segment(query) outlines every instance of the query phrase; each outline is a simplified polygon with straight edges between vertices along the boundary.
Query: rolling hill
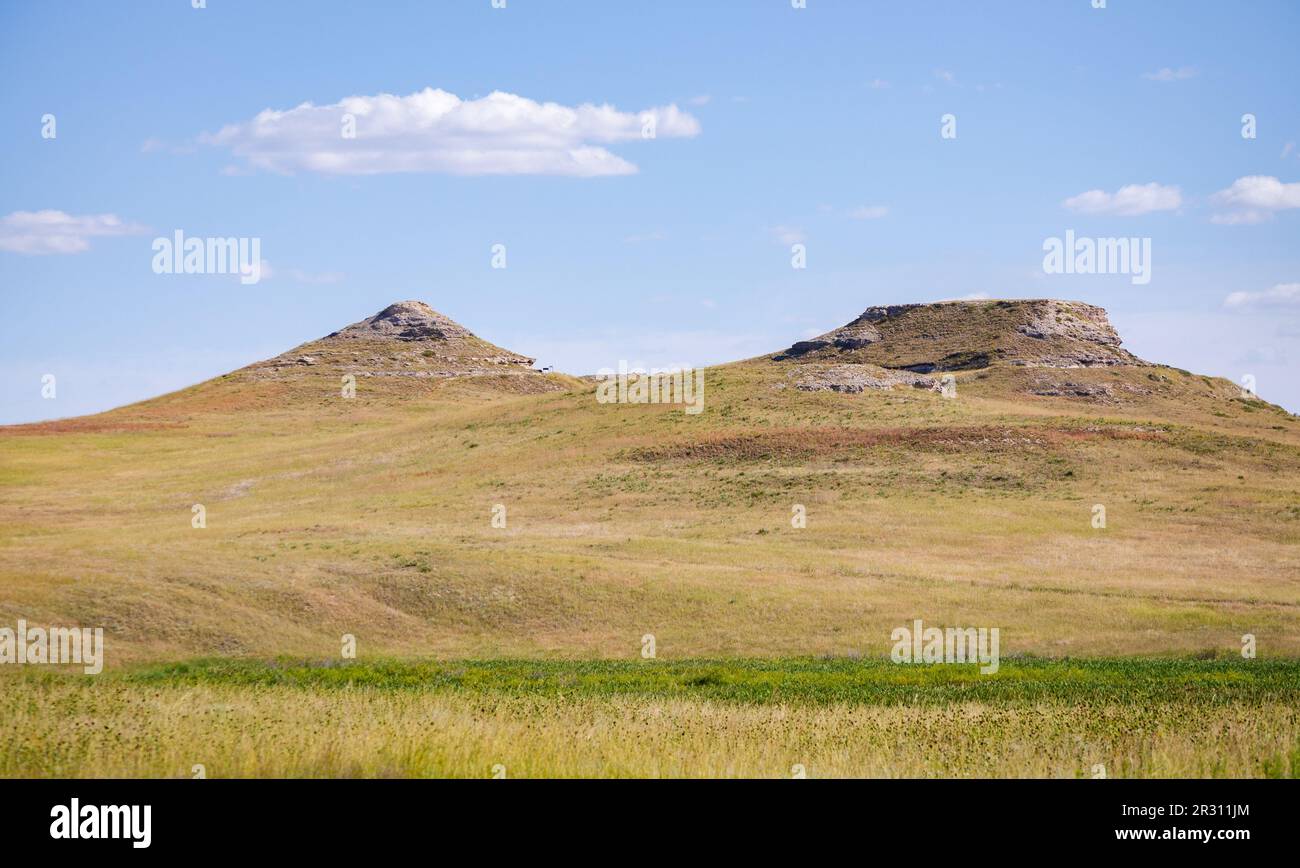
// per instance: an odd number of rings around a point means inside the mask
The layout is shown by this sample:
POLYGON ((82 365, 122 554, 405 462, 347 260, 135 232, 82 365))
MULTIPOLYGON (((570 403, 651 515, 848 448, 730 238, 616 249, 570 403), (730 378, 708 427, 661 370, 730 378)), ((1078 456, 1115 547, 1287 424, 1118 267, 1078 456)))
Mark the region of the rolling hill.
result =
POLYGON ((1140 360, 1125 352, 1101 310, 1072 302, 993 302, 871 308, 840 330, 761 357, 706 369, 703 413, 668 404, 599 403, 596 382, 532 370, 529 358, 489 344, 418 302, 401 302, 336 333, 197 386, 93 417, 0 428, 0 622, 104 627, 105 674, 0 666, 0 775, 188 776, 195 762, 217 776, 782 776, 791 775, 1300 776, 1300 444, 1295 417, 1224 382, 1140 360), (915 623, 1000 630, 1001 668, 986 677, 973 665, 899 666, 890 662, 893 630, 915 623))
POLYGON ((706 412, 693 417, 670 405, 597 404, 590 381, 532 371, 528 357, 495 347, 418 302, 401 302, 334 334, 190 389, 93 417, 4 428, 0 618, 106 625, 111 663, 210 654, 333 653, 342 633, 354 634, 365 651, 390 654, 620 656, 636 654, 642 634, 656 633, 661 655, 881 654, 890 629, 911 619, 1003 625, 1005 652, 1044 655, 1198 653, 1233 648, 1247 632, 1278 654, 1300 652, 1300 445, 1294 417, 1221 381, 1145 362, 1125 352, 1101 310, 1074 302, 1018 301, 877 307, 838 331, 773 354, 706 370, 706 412), (340 379, 355 376, 355 398, 342 397, 340 379), (806 528, 790 525, 795 504, 805 508, 806 528), (195 504, 205 510, 206 528, 190 526, 195 504), (1094 506, 1105 507, 1106 528, 1093 528, 1094 506), (956 397, 945 397, 939 383, 951 374, 956 397), (495 507, 504 507, 505 528, 491 524, 495 507))

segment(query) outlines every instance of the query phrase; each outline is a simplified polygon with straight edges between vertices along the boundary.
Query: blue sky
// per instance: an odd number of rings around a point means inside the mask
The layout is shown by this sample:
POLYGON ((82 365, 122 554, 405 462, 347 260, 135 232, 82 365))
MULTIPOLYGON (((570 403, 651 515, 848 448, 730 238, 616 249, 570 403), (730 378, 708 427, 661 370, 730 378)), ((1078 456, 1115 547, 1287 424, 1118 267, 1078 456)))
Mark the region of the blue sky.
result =
POLYGON ((632 364, 709 364, 757 355, 845 323, 870 305, 969 297, 1059 297, 1102 305, 1138 356, 1236 380, 1252 373, 1262 397, 1299 411, 1300 303, 1300 3, 1087 1, 866 3, 847 0, 728 0, 640 3, 525 0, 355 3, 156 0, 124 3, 0 1, 0 287, 5 303, 0 351, 0 423, 82 414, 180 388, 331 332, 396 300, 421 299, 490 340, 575 374, 632 364), (253 286, 227 275, 154 274, 152 241, 179 230, 189 236, 258 237, 268 272, 253 286), (1151 282, 1136 286, 1128 275, 1044 274, 1043 242, 1070 229, 1080 236, 1151 238, 1151 282), (454 125, 421 129, 414 95, 431 88, 460 98, 454 125), (361 107, 357 139, 339 162, 319 157, 344 106, 361 107), (393 94, 385 135, 377 136, 382 94, 393 94), (41 399, 41 375, 57 375, 57 399, 41 399), (807 269, 790 268, 793 243, 806 245, 807 269), (508 268, 491 268, 493 244, 505 244, 508 268), (654 139, 634 134, 648 113, 658 124, 654 139), (940 136, 942 115, 956 116, 956 138, 940 136), (1244 113, 1256 116, 1256 138, 1242 138, 1244 113), (55 138, 42 137, 44 115, 55 116, 55 138), (287 113, 257 126, 263 109, 287 113))

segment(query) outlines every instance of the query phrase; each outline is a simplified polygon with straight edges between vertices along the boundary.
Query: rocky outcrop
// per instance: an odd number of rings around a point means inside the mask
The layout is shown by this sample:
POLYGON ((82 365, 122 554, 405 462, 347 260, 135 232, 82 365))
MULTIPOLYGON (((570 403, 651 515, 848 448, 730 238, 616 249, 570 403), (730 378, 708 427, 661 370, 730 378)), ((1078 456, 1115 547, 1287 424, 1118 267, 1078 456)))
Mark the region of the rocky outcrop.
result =
POLYGON ((795 388, 801 391, 831 391, 847 393, 859 393, 869 390, 884 390, 902 386, 937 391, 941 389, 941 379, 932 376, 905 371, 895 371, 864 364, 847 364, 843 365, 798 365, 790 375, 795 381, 795 388))
POLYGON ((404 341, 440 341, 457 340, 473 336, 467 329, 418 300, 393 303, 375 315, 330 334, 326 339, 356 340, 385 339, 404 341))
POLYGON ((921 373, 972 370, 999 364, 1068 368, 1147 364, 1121 348, 1121 340, 1102 308, 1078 302, 1043 300, 968 301, 870 307, 854 321, 816 338, 797 342, 773 359, 876 365, 883 368, 921 373))
POLYGON ((1119 347, 1122 342, 1120 337, 1109 321, 1106 311, 1102 308, 1077 302, 1065 302, 1053 300, 1029 303, 1024 309, 1028 321, 1017 326, 1017 330, 1028 337, 1041 340, 1057 337, 1114 347, 1119 347))
POLYGON ((521 376, 546 380, 540 372, 531 369, 535 359, 503 349, 480 338, 461 325, 418 300, 393 303, 372 316, 244 370, 254 380, 294 380, 307 376, 352 374, 358 378, 430 380, 475 376, 521 376))

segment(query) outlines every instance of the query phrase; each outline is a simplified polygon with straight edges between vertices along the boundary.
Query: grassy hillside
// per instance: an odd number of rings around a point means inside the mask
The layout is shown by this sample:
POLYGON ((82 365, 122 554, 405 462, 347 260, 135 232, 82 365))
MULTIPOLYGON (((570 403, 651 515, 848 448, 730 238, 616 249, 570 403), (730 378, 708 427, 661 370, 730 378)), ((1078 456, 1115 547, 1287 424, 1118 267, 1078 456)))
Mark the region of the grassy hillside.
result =
POLYGON ((488 344, 422 305, 406 303, 279 357, 167 396, 93 417, 0 429, 0 622, 105 628, 107 672, 94 678, 29 666, 0 666, 0 775, 191 775, 352 775, 677 775, 922 775, 1147 776, 1284 776, 1300 774, 1300 434, 1294 417, 1225 382, 1127 358, 1100 309, 1062 303, 874 309, 820 346, 708 369, 702 414, 669 405, 600 404, 593 382, 530 370, 528 358, 488 344), (929 626, 998 628, 1002 668, 993 676, 964 665, 900 666, 889 662, 892 630, 921 618, 929 626), (1255 636, 1257 659, 1240 656, 1245 635, 1255 636))
POLYGON ((763 359, 708 370, 705 412, 695 417, 669 406, 597 404, 590 384, 554 376, 559 391, 520 395, 482 378, 420 382, 418 393, 360 382, 355 400, 343 400, 328 377, 315 392, 294 383, 293 400, 250 396, 249 384, 233 377, 91 419, 4 429, 0 439, 0 619, 105 626, 109 664, 216 654, 337 655, 342 633, 354 634, 364 655, 635 657, 644 633, 656 635, 659 657, 887 654, 890 629, 919 617, 932 624, 1000 626, 1004 654, 1083 655, 1232 653, 1253 632, 1264 657, 1300 654, 1300 443, 1294 418, 1267 404, 1241 400, 1229 385, 1165 368, 1049 370, 997 366, 958 374, 958 398, 909 388, 848 394, 797 391, 790 364, 763 359), (1032 395, 1025 388, 1041 377, 1111 381, 1120 401, 1032 395), (191 528, 193 504, 206 507, 207 528, 191 528), (790 526, 795 503, 806 506, 807 528, 790 526), (1107 528, 1091 527, 1093 505, 1106 506, 1107 528), (507 527, 490 524, 496 504, 506 506, 507 527))

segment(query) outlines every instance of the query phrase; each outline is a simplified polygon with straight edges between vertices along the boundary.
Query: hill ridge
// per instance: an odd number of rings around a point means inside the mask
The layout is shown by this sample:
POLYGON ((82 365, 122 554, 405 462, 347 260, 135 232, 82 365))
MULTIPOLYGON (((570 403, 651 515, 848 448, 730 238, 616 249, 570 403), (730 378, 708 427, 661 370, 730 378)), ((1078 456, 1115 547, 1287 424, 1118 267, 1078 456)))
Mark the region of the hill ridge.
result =
POLYGON ((958 301, 872 306, 847 324, 815 338, 797 342, 773 357, 777 362, 790 359, 866 363, 889 369, 923 373, 980 369, 996 363, 1042 367, 1150 366, 1147 362, 1121 348, 1122 341, 1103 308, 1081 302, 1048 299, 958 301))
POLYGON ((234 372, 239 377, 256 381, 298 381, 317 373, 330 374, 334 381, 346 375, 372 380, 421 381, 509 376, 512 391, 535 391, 548 389, 545 376, 532 368, 536 359, 492 344, 420 300, 396 301, 376 313, 319 338, 234 372))

